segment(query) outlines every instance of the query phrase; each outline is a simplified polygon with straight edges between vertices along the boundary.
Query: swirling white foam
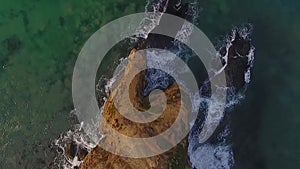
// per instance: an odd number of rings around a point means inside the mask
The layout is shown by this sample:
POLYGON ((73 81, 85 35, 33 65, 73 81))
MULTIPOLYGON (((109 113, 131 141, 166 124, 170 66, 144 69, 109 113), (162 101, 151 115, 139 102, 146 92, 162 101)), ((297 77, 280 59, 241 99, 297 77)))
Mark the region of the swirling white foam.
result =
POLYGON ((193 167, 197 168, 198 169, 230 169, 233 165, 234 161, 233 157, 233 153, 231 147, 227 145, 222 145, 204 144, 191 153, 189 157, 192 162, 193 167))

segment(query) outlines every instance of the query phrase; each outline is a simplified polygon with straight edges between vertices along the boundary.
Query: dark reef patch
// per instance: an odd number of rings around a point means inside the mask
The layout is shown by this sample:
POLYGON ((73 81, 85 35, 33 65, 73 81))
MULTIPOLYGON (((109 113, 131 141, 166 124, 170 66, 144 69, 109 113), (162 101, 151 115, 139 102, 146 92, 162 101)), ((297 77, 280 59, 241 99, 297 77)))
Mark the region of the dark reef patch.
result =
POLYGON ((5 50, 6 50, 7 54, 12 54, 18 52, 21 48, 22 43, 21 42, 19 38, 15 35, 13 35, 3 41, 3 45, 5 50))

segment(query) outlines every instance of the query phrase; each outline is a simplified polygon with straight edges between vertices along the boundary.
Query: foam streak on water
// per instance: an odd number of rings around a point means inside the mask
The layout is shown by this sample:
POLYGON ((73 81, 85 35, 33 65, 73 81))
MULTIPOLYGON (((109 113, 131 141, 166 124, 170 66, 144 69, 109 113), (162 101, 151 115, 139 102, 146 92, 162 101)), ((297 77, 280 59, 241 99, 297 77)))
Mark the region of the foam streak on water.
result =
POLYGON ((157 26, 158 26, 162 16, 163 12, 165 12, 166 11, 169 0, 149 0, 145 8, 145 12, 146 10, 145 16, 137 30, 136 33, 145 39, 147 38, 149 33, 157 26))
POLYGON ((180 43, 177 43, 180 41, 184 43, 189 43, 189 38, 192 33, 193 29, 193 24, 191 23, 195 23, 199 15, 199 11, 200 11, 198 8, 198 1, 196 1, 194 2, 189 4, 188 10, 187 13, 187 18, 191 18, 189 22, 187 21, 185 21, 181 29, 181 30, 178 31, 175 37, 175 45, 180 45, 180 43))

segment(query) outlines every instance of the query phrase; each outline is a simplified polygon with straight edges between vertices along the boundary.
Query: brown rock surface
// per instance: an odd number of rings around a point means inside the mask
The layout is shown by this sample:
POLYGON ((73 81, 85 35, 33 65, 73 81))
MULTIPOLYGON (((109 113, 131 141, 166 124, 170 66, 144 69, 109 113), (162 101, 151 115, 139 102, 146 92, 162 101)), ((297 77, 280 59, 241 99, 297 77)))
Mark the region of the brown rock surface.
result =
MULTIPOLYGON (((163 132, 173 124, 178 115, 180 106, 183 106, 185 111, 187 106, 181 103, 181 97, 182 97, 177 84, 175 83, 164 91, 166 98, 166 105, 163 113, 154 121, 147 123, 136 123, 127 119, 119 113, 115 107, 114 100, 122 99, 122 94, 124 86, 123 79, 127 78, 129 72, 140 66, 146 66, 146 61, 141 55, 133 55, 134 50, 129 57, 128 64, 125 69, 125 73, 119 81, 117 87, 113 90, 105 104, 102 120, 105 120, 107 125, 109 125, 118 132, 131 137, 143 138, 155 136, 163 132)), ((176 169, 185 169, 192 168, 189 163, 187 152, 187 139, 185 139, 176 145, 173 142, 172 138, 165 138, 170 144, 174 144, 174 148, 162 154, 156 156, 145 158, 130 158, 118 156, 107 151, 98 146, 91 151, 86 157, 80 169, 165 169, 169 168, 176 169)), ((130 84, 129 93, 130 100, 135 108, 142 111, 146 110, 150 107, 149 98, 143 96, 142 92, 146 85, 145 75, 146 71, 143 71, 134 77, 130 84)), ((106 126, 101 123, 101 133, 110 134, 106 126)), ((162 97, 161 99, 158 95, 152 105, 153 106, 160 105, 162 97)), ((123 150, 125 145, 115 145, 116 150, 123 150)), ((159 145, 149 145, 149 149, 160 149, 159 145)), ((183 126, 188 127, 187 119, 188 117, 182 120, 183 126)), ((130 145, 129 150, 135 150, 135 145, 130 145)), ((102 141, 106 141, 105 137, 102 141)))

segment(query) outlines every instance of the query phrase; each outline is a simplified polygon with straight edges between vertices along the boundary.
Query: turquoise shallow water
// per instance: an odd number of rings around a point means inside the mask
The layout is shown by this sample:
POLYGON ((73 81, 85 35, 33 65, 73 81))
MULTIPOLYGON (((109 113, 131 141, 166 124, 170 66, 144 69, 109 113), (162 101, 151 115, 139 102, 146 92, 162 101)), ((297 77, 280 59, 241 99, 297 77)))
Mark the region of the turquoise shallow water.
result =
MULTIPOLYGON (((50 1, 44 0, 12 1, 4 0, 0 7, 0 114, 0 168, 6 169, 23 168, 47 168, 55 156, 55 151, 51 149, 52 142, 62 133, 68 130, 73 122, 70 113, 72 109, 71 88, 71 81, 72 71, 78 52, 88 37, 102 25, 125 14, 144 11, 145 1, 110 0, 104 1, 91 0, 83 1, 50 1)), ((253 43, 256 48, 256 57, 252 81, 248 89, 246 99, 232 113, 232 122, 233 148, 236 163, 235 168, 250 169, 274 169, 278 168, 297 169, 300 164, 300 136, 298 131, 300 127, 299 103, 300 93, 300 63, 298 51, 300 40, 300 1, 294 0, 259 0, 249 1, 227 0, 204 0, 200 2, 203 9, 199 18, 198 25, 208 36, 215 43, 231 30, 233 26, 249 22, 254 25, 253 43)))

